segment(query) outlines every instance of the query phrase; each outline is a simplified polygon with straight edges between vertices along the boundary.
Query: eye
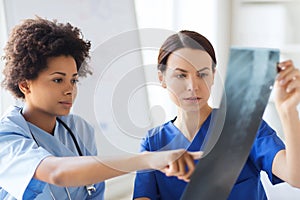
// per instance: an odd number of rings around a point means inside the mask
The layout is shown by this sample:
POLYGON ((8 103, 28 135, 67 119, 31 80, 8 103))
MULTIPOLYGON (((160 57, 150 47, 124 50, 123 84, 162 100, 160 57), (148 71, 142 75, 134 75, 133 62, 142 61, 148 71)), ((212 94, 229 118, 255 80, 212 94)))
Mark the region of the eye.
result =
POLYGON ((200 73, 197 75, 201 78, 204 78, 208 76, 208 74, 206 73, 200 73))
POLYGON ((53 82, 58 83, 60 83, 64 80, 61 78, 56 78, 58 79, 54 79, 53 82))
POLYGON ((176 77, 180 79, 183 78, 187 77, 186 76, 185 74, 177 74, 176 77))
POLYGON ((74 85, 75 85, 80 81, 78 79, 74 79, 70 81, 72 82, 71 83, 74 85))

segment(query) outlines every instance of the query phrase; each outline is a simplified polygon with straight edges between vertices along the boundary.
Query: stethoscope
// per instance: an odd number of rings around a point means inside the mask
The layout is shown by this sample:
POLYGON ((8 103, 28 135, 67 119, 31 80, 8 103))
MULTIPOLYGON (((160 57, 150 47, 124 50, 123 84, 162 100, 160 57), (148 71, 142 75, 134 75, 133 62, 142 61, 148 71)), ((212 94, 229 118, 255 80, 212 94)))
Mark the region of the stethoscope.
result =
MULTIPOLYGON (((73 132, 67 125, 66 123, 61 120, 61 119, 57 117, 56 119, 59 123, 63 125, 63 126, 68 132, 70 134, 74 144, 75 144, 77 152, 78 152, 79 156, 83 156, 82 152, 77 141, 73 132)), ((85 187, 89 196, 91 196, 93 192, 96 192, 96 188, 95 188, 94 184, 90 184, 92 185, 86 185, 85 187)), ((33 139, 38 146, 40 146, 33 134, 30 129, 30 132, 32 136, 33 139)), ((67 188, 66 187, 66 191, 69 199, 71 200, 71 197, 69 192, 67 188)), ((55 199, 54 196, 51 191, 50 191, 52 198, 55 199)))
MULTIPOLYGON (((74 143, 76 147, 77 153, 78 151, 79 156, 83 156, 82 152, 77 141, 73 132, 67 125, 66 123, 61 120, 61 119, 57 117, 58 118, 56 118, 58 122, 62 124, 67 131, 68 131, 71 136, 74 143)), ((87 185, 85 186, 89 196, 90 196, 93 194, 91 193, 96 191, 96 190, 95 186, 93 185, 95 184, 90 184, 92 185, 87 185)))

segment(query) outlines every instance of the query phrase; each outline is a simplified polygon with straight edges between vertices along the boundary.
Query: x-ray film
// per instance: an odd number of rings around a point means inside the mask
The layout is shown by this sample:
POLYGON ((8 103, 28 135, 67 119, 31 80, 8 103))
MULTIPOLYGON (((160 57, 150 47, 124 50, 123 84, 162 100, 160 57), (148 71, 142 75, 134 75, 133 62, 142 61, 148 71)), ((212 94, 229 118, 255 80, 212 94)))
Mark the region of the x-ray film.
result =
POLYGON ((276 74, 276 64, 279 60, 279 51, 274 49, 256 48, 244 48, 232 47, 230 50, 230 56, 228 64, 225 85, 225 90, 222 98, 220 107, 217 111, 213 113, 211 126, 207 134, 210 136, 205 145, 207 149, 212 149, 205 157, 199 160, 193 175, 182 196, 182 200, 214 199, 223 200, 227 199, 247 159, 253 143, 269 98, 276 74), (215 135, 221 135, 218 137, 212 137, 215 135))

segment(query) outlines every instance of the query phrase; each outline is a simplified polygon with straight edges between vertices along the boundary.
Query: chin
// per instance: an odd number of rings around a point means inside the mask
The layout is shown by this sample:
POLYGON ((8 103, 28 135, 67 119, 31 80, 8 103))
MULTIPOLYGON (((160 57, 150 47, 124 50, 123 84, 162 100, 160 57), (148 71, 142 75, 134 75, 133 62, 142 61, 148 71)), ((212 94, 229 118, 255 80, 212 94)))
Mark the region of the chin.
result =
POLYGON ((66 111, 57 113, 57 116, 65 116, 69 114, 70 113, 70 109, 69 111, 66 111))
POLYGON ((183 109, 187 112, 200 112, 201 108, 200 110, 200 107, 193 107, 195 108, 188 107, 190 108, 185 108, 183 109))

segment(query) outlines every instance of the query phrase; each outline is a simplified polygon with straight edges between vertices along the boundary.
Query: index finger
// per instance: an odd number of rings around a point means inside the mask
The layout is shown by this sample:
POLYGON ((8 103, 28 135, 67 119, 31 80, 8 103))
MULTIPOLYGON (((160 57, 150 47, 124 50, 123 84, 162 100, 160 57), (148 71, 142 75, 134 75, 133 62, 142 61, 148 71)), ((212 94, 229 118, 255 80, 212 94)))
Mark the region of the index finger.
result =
POLYGON ((285 72, 293 69, 294 67, 294 65, 292 61, 290 60, 286 60, 288 61, 278 62, 277 61, 276 68, 278 73, 283 74, 283 72, 285 72))

